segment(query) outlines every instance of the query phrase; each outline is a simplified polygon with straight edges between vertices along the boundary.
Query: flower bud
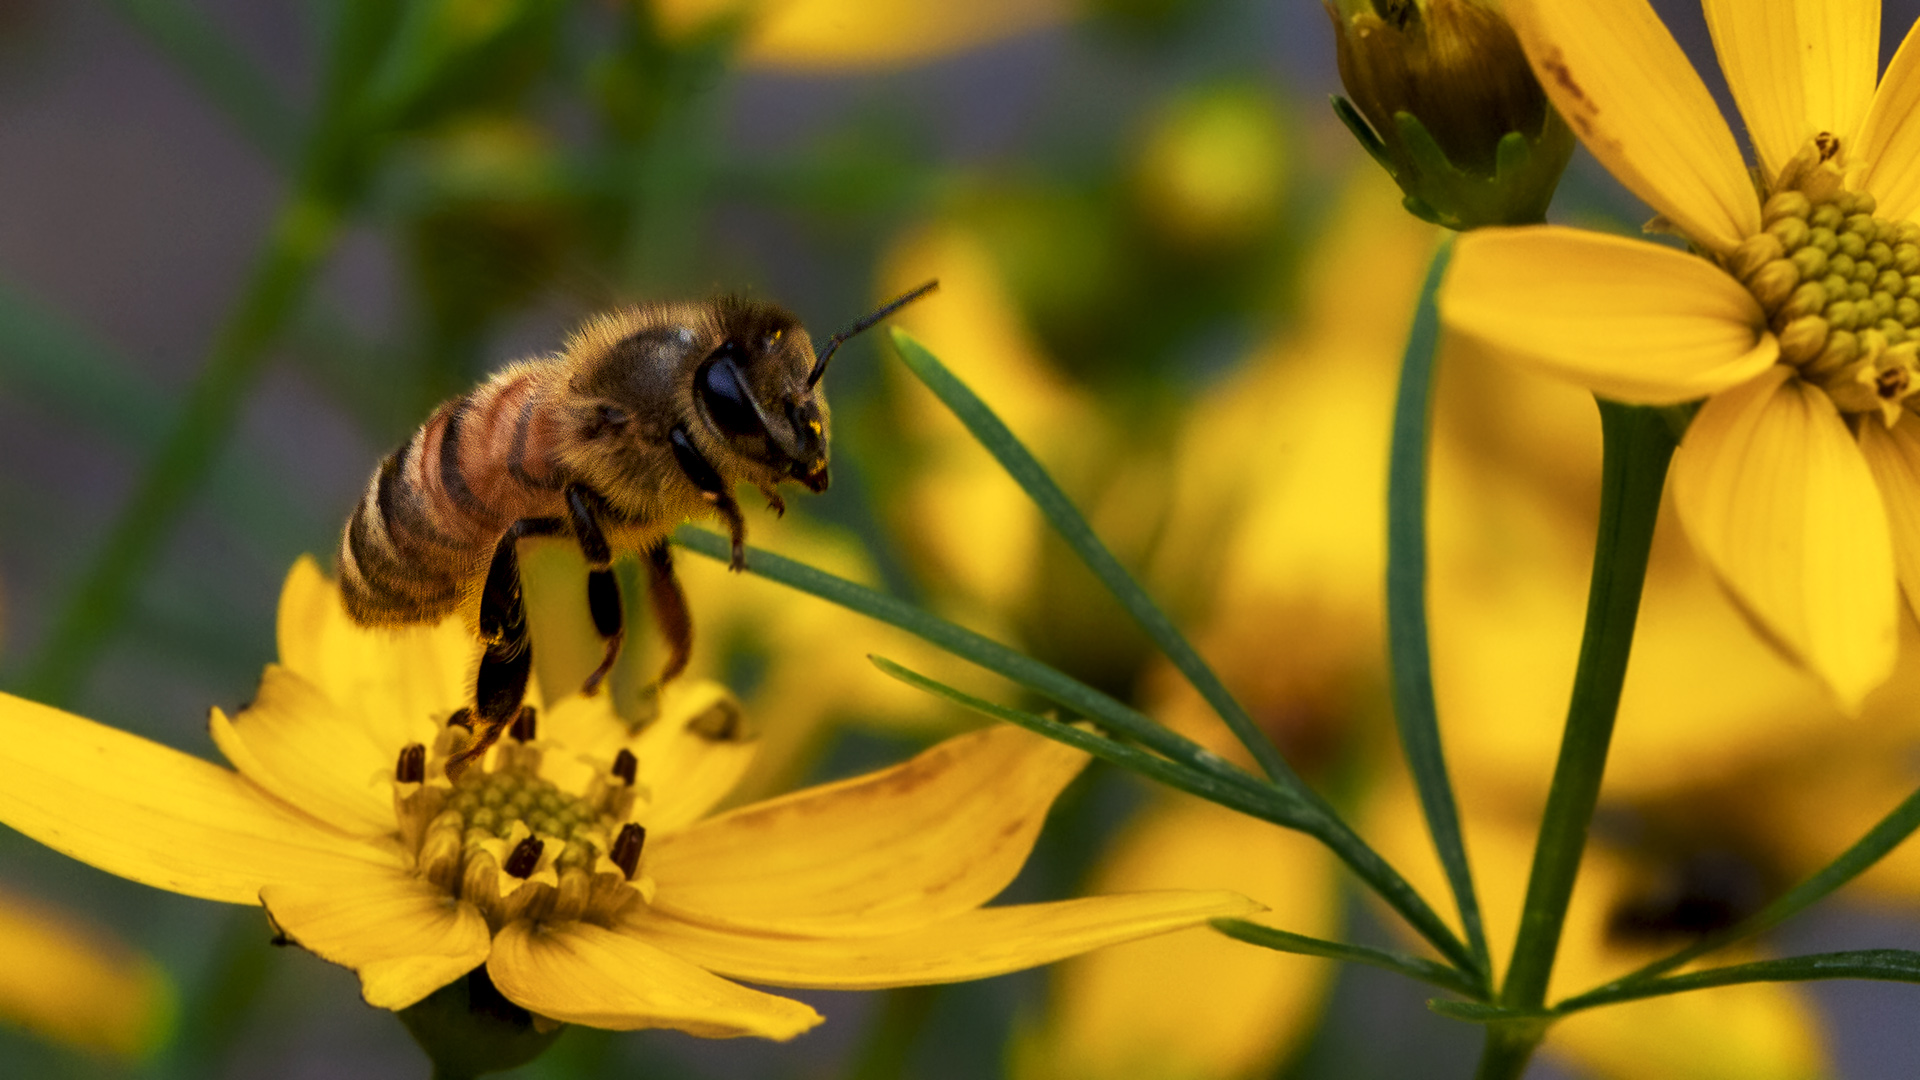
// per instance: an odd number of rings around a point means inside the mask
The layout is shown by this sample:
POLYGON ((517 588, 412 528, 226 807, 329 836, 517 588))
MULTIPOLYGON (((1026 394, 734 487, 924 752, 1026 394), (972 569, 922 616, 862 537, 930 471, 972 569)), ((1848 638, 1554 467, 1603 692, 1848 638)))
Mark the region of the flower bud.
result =
POLYGON ((1572 149, 1573 136, 1546 98, 1511 27, 1491 0, 1323 0, 1334 22, 1339 69, 1352 102, 1336 101, 1336 110, 1368 150, 1403 188, 1407 209, 1422 218, 1456 229, 1540 221, 1572 149))

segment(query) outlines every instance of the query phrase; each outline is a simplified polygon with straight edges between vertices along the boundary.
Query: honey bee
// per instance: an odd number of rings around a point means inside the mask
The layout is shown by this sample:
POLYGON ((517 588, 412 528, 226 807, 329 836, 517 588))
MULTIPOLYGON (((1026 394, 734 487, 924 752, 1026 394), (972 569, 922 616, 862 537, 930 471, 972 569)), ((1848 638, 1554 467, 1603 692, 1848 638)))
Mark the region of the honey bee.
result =
POLYGON ((591 693, 610 669, 624 635, 621 600, 611 565, 616 548, 643 553, 653 616, 669 650, 657 686, 679 674, 690 656, 693 624, 666 545, 668 532, 683 520, 717 514, 730 530, 732 570, 744 569, 745 519, 732 491, 739 482, 754 483, 777 514, 786 509, 776 486, 790 480, 817 494, 829 486, 827 403, 818 385, 838 345, 937 287, 932 281, 891 301, 830 338, 818 354, 796 316, 773 304, 735 298, 623 308, 591 319, 569 337, 561 354, 516 362, 468 393, 441 405, 406 443, 380 462, 344 531, 336 563, 348 614, 362 626, 434 622, 456 611, 475 611, 482 651, 471 709, 458 719, 475 736, 446 765, 453 776, 488 748, 520 710, 532 662, 519 579, 516 541, 533 536, 571 536, 586 557, 588 606, 607 653, 584 686, 591 693))

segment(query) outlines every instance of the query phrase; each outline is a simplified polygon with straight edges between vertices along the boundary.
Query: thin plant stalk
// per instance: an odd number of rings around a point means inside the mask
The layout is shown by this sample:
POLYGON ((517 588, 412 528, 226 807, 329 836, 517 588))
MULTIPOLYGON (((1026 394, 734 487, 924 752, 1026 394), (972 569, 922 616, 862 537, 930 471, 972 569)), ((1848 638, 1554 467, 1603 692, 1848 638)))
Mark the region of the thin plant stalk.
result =
MULTIPOLYGON (((1599 401, 1604 446, 1600 518, 1585 629, 1561 749, 1539 834, 1513 956, 1498 1002, 1506 1008, 1523 1012, 1539 1011, 1543 1005, 1575 880, 1598 799, 1630 652, 1661 494, 1675 442, 1674 430, 1659 410, 1599 401)), ((1546 1028, 1536 1018, 1492 1022, 1481 1069, 1480 1080, 1517 1080, 1546 1028)))

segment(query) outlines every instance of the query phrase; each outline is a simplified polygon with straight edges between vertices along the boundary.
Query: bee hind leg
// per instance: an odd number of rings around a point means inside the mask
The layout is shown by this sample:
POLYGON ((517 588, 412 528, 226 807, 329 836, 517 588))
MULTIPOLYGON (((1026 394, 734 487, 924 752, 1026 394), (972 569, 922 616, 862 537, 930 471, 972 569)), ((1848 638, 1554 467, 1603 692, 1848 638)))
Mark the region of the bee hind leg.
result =
POLYGON ((692 622, 684 593, 676 576, 668 543, 663 538, 646 551, 649 579, 650 608, 656 625, 670 652, 655 686, 663 685, 680 674, 686 667, 691 653, 693 634, 692 622))
POLYGON ((476 676, 474 705, 462 725, 472 733, 471 740, 447 761, 446 772, 451 780, 488 750, 520 712, 531 671, 532 657, 517 556, 517 541, 525 536, 550 535, 559 530, 559 523, 548 519, 524 519, 511 526, 498 542, 482 593, 479 614, 479 630, 485 646, 476 676))

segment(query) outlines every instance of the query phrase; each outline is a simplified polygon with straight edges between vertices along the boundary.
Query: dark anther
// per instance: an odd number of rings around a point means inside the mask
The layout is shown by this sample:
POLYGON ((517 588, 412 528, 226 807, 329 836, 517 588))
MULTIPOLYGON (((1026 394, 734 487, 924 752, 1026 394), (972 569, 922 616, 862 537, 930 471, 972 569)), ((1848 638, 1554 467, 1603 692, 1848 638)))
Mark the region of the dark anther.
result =
POLYGON ((462 707, 454 712, 450 717, 448 723, 449 727, 458 726, 469 731, 473 730, 473 715, 470 707, 462 707))
POLYGON ((411 743, 400 750, 395 772, 396 781, 403 783, 418 783, 424 781, 426 750, 425 746, 419 743, 411 743))
POLYGON ((610 858, 620 868, 627 879, 631 880, 637 870, 646 835, 645 828, 637 824, 629 823, 623 826, 613 845, 610 858))
POLYGON ((620 779, 628 786, 634 785, 637 777, 637 759, 631 751, 623 748, 617 755, 612 767, 613 774, 620 779))
POLYGON ((509 855, 503 868, 509 875, 522 879, 528 878, 537 868, 544 849, 543 842, 530 836, 522 840, 509 855))
POLYGON ((522 743, 531 742, 536 738, 537 726, 537 713, 533 705, 522 705, 512 720, 509 730, 510 737, 522 743))

